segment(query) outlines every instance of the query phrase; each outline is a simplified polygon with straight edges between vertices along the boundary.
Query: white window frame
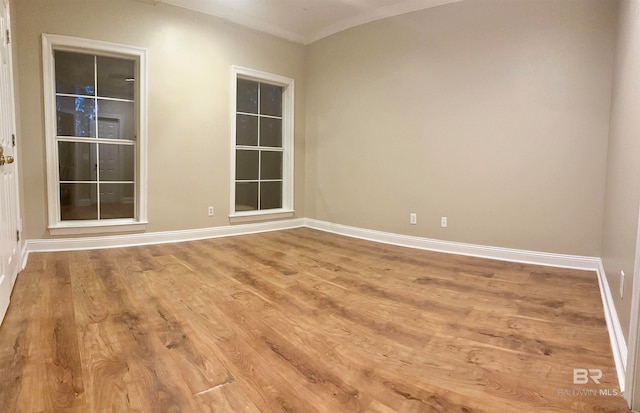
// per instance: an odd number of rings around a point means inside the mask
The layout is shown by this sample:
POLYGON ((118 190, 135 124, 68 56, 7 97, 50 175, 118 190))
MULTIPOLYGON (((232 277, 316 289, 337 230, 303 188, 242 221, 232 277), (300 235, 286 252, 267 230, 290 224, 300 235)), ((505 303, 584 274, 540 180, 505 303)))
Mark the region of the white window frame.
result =
POLYGON ((292 217, 295 213, 294 208, 294 86, 294 80, 290 78, 265 72, 232 65, 231 88, 231 150, 230 161, 231 167, 230 172, 230 212, 229 219, 231 223, 257 221, 292 217), (236 130, 237 82, 239 78, 283 87, 282 118, 283 171, 282 202, 282 208, 276 209, 249 211, 235 211, 236 151, 236 130))
POLYGON ((48 229, 52 235, 98 234, 103 233, 146 230, 147 218, 147 49, 106 42, 59 35, 42 34, 43 54, 43 90, 44 96, 48 207, 48 229), (56 141, 57 127, 54 51, 67 51, 119 58, 135 59, 136 63, 136 86, 135 90, 137 151, 135 184, 137 202, 134 218, 120 219, 86 220, 62 221, 60 214, 60 195, 58 153, 56 141))

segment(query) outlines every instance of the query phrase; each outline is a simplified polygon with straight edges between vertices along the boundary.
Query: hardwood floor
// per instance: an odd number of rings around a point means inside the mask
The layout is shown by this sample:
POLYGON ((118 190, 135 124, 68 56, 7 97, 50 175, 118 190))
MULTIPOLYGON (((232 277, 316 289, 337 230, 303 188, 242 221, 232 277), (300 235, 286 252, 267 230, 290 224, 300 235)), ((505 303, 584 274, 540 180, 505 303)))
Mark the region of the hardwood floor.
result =
POLYGON ((10 308, 0 330, 0 412, 416 412, 476 413, 485 412, 629 412, 619 392, 595 273, 486 260, 388 246, 305 229, 183 243, 93 251, 32 254, 15 287, 10 308), (601 383, 573 384, 573 368, 602 369, 601 383))

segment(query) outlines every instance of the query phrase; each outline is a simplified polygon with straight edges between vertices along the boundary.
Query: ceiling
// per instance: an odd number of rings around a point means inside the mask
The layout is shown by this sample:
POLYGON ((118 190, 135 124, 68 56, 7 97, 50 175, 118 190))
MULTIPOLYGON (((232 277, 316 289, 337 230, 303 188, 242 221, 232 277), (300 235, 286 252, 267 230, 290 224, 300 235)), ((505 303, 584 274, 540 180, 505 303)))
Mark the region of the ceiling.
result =
POLYGON ((299 43, 308 44, 346 29, 373 21, 397 15, 462 0, 155 0, 155 2, 161 2, 212 15, 264 32, 299 43))

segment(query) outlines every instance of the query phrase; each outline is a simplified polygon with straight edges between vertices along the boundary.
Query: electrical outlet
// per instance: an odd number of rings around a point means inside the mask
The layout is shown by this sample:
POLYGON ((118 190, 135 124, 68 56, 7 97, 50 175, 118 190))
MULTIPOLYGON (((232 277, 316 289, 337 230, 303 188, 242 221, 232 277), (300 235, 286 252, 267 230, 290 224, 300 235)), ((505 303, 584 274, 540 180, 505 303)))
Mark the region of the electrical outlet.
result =
POLYGON ((441 217, 441 226, 442 228, 446 228, 448 224, 447 217, 441 217))
POLYGON ((214 215, 214 208, 213 206, 209 206, 208 209, 208 216, 210 216, 210 217, 214 215))
POLYGON ((624 288, 625 275, 624 271, 622 271, 620 272, 619 289, 620 297, 623 298, 624 288))
POLYGON ((417 214, 415 213, 410 213, 410 224, 412 225, 416 225, 417 223, 417 214))

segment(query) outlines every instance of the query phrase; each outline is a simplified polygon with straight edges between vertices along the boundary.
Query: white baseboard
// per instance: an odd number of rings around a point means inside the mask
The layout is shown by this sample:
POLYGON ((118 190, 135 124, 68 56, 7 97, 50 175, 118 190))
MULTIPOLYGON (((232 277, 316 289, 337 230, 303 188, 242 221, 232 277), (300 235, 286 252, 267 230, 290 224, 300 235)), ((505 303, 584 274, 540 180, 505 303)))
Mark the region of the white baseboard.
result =
POLYGON ((113 248, 179 242, 249 234, 296 228, 304 226, 303 218, 285 220, 237 225, 232 225, 199 229, 133 234, 92 237, 26 240, 27 252, 45 252, 113 248))
POLYGON ((606 322, 611 344, 613 356, 617 372, 620 389, 623 393, 625 388, 627 361, 628 351, 625 339, 617 313, 604 267, 600 259, 599 266, 597 271, 606 322))
POLYGON ((341 235, 400 246, 433 251, 485 258, 514 262, 567 268, 598 271, 600 259, 596 257, 578 256, 522 250, 463 243, 403 235, 336 224, 307 218, 304 226, 341 235))
POLYGON ((23 248, 23 268, 30 252, 81 250, 111 248, 178 242, 239 235, 306 227, 336 234, 388 244, 412 248, 514 262, 594 271, 597 273, 607 326, 610 338, 620 389, 624 392, 627 354, 627 347, 617 315, 601 259, 597 257, 579 256, 531 251, 453 242, 391 233, 354 227, 306 218, 298 218, 286 220, 207 228, 201 229, 93 237, 32 240, 27 240, 23 248))
POLYGON ((187 230, 103 236, 26 240, 23 249, 23 258, 25 265, 29 252, 45 252, 113 248, 188 241, 220 237, 241 235, 303 227, 307 227, 346 236, 406 247, 514 262, 598 271, 602 265, 599 258, 530 251, 438 240, 379 231, 354 227, 306 218, 298 218, 284 220, 187 230))

